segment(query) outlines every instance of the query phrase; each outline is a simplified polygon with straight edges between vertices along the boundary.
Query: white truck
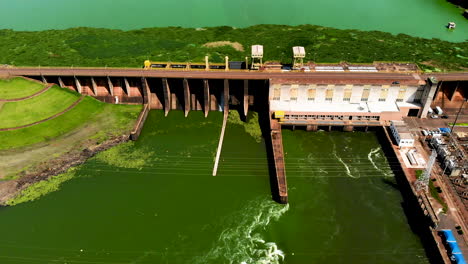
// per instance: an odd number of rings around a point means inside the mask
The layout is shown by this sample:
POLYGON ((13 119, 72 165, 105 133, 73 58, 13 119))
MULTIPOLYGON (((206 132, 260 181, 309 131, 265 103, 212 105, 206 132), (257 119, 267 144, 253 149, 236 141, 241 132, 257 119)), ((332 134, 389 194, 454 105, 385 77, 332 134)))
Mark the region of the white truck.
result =
POLYGON ((436 113, 439 115, 442 115, 443 114, 443 110, 438 106, 436 106, 435 111, 436 109, 436 113))

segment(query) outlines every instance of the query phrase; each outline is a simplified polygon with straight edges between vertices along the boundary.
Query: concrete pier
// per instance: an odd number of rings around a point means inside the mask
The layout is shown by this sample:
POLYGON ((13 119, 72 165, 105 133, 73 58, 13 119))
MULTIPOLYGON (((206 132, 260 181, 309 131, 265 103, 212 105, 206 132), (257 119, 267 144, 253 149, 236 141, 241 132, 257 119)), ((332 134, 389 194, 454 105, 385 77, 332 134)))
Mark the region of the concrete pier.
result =
POLYGON ((142 77, 141 80, 142 85, 143 99, 143 103, 148 105, 150 109, 151 104, 151 100, 150 93, 151 95, 147 79, 144 77, 142 77))
POLYGON ((204 79, 206 80, 203 80, 204 88, 204 107, 205 117, 207 117, 210 109, 210 92, 208 80, 204 79))
POLYGON ((74 77, 74 79, 77 90, 78 93, 82 94, 82 87, 80 82, 78 78, 76 77, 74 77))
POLYGON ((343 131, 348 132, 352 132, 354 130, 354 126, 350 125, 346 125, 343 127, 343 131))
POLYGON ((188 81, 185 77, 183 80, 184 98, 184 109, 185 117, 187 117, 189 112, 191 108, 190 103, 190 93, 188 81))
POLYGON ((318 126, 316 125, 307 125, 306 127, 306 131, 314 131, 314 132, 318 130, 318 126))
POLYGON ((58 80, 58 82, 60 87, 63 88, 65 87, 65 85, 61 77, 59 75, 58 80))
POLYGON ((248 114, 249 102, 248 85, 248 80, 244 80, 244 95, 243 99, 244 111, 245 116, 249 115, 248 114))
POLYGON ((284 158, 283 147, 282 139, 281 126, 276 119, 271 119, 271 114, 270 116, 271 137, 272 143, 272 148, 274 160, 276 178, 278 190, 278 198, 280 203, 284 204, 288 204, 288 197, 286 175, 284 158))
POLYGON ((164 106, 165 116, 167 116, 170 110, 171 106, 171 95, 167 78, 163 78, 162 81, 163 90, 164 96, 164 106))
POLYGON ((97 85, 93 77, 91 77, 91 84, 93 92, 95 96, 98 95, 97 90, 97 85))
POLYGON ((107 76, 107 80, 108 84, 109 92, 111 96, 114 96, 114 87, 112 82, 109 76, 107 76))
POLYGON ((125 76, 124 79, 124 84, 125 92, 126 92, 128 97, 131 97, 131 92, 130 92, 131 90, 128 80, 125 76))

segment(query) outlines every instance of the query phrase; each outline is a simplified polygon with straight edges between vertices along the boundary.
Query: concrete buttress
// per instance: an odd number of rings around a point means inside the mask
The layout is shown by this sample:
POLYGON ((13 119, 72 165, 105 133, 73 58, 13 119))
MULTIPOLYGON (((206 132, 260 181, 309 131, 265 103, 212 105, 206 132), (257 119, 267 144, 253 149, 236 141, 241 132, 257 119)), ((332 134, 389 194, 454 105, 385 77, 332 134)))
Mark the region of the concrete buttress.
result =
POLYGON ((110 94, 112 96, 114 96, 114 88, 111 80, 109 76, 107 76, 108 85, 110 94))
POLYGON ((78 93, 82 94, 82 87, 80 82, 78 78, 76 77, 74 77, 75 82, 78 93))
POLYGON ((149 104, 151 107, 151 102, 150 89, 146 78, 144 77, 142 77, 141 80, 142 85, 143 99, 143 103, 145 104, 149 104))
POLYGON ((229 111, 229 81, 230 80, 226 79, 224 81, 224 90, 223 94, 224 98, 224 105, 223 110, 225 113, 229 111))
POLYGON ((171 107, 171 94, 169 88, 169 86, 167 78, 162 78, 163 91, 164 95, 164 104, 165 115, 166 117, 169 112, 171 107))
POLYGON ((244 108, 244 113, 247 118, 248 112, 249 103, 248 86, 248 80, 244 80, 244 96, 243 100, 244 108))
POLYGON ((129 97, 131 96, 130 91, 131 90, 130 87, 128 80, 125 76, 124 78, 124 86, 128 97, 129 97))
POLYGON ((185 107, 184 106, 185 117, 187 117, 190 110, 190 93, 188 81, 185 77, 183 80, 184 97, 184 101, 185 107))
POLYGON ((206 116, 207 118, 210 107, 211 102, 210 101, 210 92, 208 80, 204 79, 206 80, 203 80, 204 84, 204 106, 205 118, 206 116))
POLYGON ((64 88, 65 86, 63 82, 63 81, 59 75, 58 79, 59 85, 61 88, 64 88))
POLYGON ((91 77, 92 90, 93 90, 94 95, 98 96, 97 95, 97 85, 93 77, 91 77))

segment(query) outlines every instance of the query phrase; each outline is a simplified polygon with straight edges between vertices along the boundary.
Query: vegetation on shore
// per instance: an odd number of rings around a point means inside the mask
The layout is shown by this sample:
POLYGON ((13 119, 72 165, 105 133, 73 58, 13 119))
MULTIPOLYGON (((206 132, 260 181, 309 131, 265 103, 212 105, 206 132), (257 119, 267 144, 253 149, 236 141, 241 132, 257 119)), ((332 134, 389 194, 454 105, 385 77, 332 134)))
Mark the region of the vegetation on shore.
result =
POLYGON ((375 31, 343 30, 311 25, 290 26, 274 25, 258 25, 245 28, 217 27, 199 29, 175 27, 161 28, 150 28, 130 31, 90 28, 76 28, 64 30, 51 30, 35 32, 23 32, 8 30, 0 30, 0 64, 7 64, 19 66, 76 66, 141 67, 145 59, 156 61, 189 61, 202 62, 205 55, 209 55, 211 62, 222 62, 225 56, 229 56, 231 60, 243 61, 250 51, 250 45, 257 44, 264 45, 265 54, 264 61, 270 60, 291 63, 292 52, 291 47, 299 45, 306 47, 307 55, 305 60, 328 63, 347 61, 355 63, 368 63, 374 61, 397 61, 416 62, 422 68, 429 71, 454 70, 468 70, 468 42, 455 43, 434 39, 423 39, 402 34, 394 35, 390 33, 375 31), (223 41, 241 44, 237 49, 230 45, 218 46, 204 44, 223 41))
POLYGON ((52 192, 59 190, 61 185, 65 182, 75 177, 75 174, 79 167, 75 167, 70 169, 66 172, 55 176, 50 177, 49 179, 37 182, 32 184, 20 192, 13 198, 7 201, 7 205, 11 206, 26 202, 33 201, 52 192))
POLYGON ((0 99, 16 99, 26 97, 34 94, 40 91, 45 88, 45 85, 27 80, 26 79, 17 77, 18 78, 0 79, 0 99))

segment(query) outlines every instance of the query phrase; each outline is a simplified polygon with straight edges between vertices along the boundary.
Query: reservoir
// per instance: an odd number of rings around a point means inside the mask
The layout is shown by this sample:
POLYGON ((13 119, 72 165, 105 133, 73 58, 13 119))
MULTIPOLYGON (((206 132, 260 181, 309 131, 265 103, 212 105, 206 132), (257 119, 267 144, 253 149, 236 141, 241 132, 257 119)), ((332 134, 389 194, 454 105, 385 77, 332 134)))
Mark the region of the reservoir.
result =
POLYGON ((225 26, 243 27, 260 24, 279 24, 290 25, 311 24, 344 29, 377 30, 396 34, 400 33, 427 38, 437 38, 455 42, 466 41, 468 34, 468 20, 462 17, 460 9, 444 0, 340 0, 317 0, 313 1, 297 0, 284 1, 280 0, 187 0, 173 1, 151 0, 98 0, 82 0, 78 1, 66 0, 0 0, 0 28, 20 30, 36 30, 59 29, 74 27, 97 27, 129 30, 150 27, 164 27, 171 26, 192 27, 225 26), (457 24, 456 30, 450 32, 445 27, 450 20, 457 24))
POLYGON ((0 208, 0 226, 4 227, 0 239, 0 263, 228 263, 239 264, 286 263, 291 264, 314 263, 390 263, 407 264, 429 263, 419 237, 413 233, 403 210, 401 193, 374 132, 314 132, 283 130, 284 148, 289 190, 289 205, 281 205, 272 201, 268 171, 268 162, 264 142, 258 136, 254 113, 248 125, 241 125, 234 115, 227 127, 217 177, 210 176, 222 121, 222 112, 210 112, 206 120, 201 111, 192 111, 186 119, 181 111, 171 111, 166 119, 162 111, 151 111, 138 142, 124 144, 96 156, 75 171, 75 178, 65 183, 59 190, 34 201, 12 207, 0 208))

